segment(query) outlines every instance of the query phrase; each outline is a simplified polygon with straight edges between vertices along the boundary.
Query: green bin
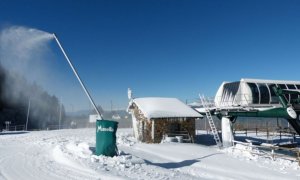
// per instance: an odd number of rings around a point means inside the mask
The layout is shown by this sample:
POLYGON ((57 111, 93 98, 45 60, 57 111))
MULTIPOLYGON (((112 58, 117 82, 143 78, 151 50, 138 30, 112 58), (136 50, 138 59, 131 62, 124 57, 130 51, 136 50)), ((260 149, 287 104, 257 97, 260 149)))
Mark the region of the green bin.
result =
POLYGON ((118 126, 118 122, 114 121, 106 120, 97 120, 96 123, 96 155, 103 155, 112 157, 116 155, 118 155, 118 150, 116 144, 116 133, 118 126))

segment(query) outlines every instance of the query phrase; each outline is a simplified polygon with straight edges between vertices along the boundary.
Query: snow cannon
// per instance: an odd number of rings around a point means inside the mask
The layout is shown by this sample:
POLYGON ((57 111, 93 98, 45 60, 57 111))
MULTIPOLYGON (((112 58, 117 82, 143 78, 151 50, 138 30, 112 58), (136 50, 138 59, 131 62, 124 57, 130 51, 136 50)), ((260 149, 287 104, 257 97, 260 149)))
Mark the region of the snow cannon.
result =
POLYGON ((114 121, 106 120, 97 120, 96 123, 96 155, 103 155, 112 157, 118 155, 118 150, 116 144, 116 133, 118 126, 118 122, 114 121))
POLYGON ((98 115, 99 119, 96 122, 96 155, 114 156, 119 154, 118 153, 116 143, 116 133, 118 125, 118 122, 114 121, 107 120, 103 120, 103 116, 102 115, 98 109, 85 85, 81 79, 71 61, 67 55, 56 35, 57 34, 53 34, 53 36, 61 50, 65 58, 70 66, 72 70, 79 82, 81 86, 98 115))

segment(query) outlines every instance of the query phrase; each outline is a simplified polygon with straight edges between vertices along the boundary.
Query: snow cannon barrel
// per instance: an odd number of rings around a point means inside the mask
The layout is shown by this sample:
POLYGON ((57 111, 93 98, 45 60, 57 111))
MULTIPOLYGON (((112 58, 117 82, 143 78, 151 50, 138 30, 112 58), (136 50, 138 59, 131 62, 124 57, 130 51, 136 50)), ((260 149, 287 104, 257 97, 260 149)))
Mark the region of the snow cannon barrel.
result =
POLYGON ((114 121, 106 120, 97 120, 96 123, 96 155, 103 155, 112 157, 118 155, 118 150, 116 144, 116 133, 118 126, 118 122, 114 121))

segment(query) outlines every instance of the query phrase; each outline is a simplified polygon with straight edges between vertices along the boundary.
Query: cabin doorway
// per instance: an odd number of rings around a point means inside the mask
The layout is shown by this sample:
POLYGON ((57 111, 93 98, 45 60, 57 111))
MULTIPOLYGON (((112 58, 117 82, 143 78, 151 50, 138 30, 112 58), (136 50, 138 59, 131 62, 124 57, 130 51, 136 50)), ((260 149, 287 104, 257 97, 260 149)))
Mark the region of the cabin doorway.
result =
POLYGON ((181 124, 177 122, 173 122, 169 124, 168 129, 169 132, 177 132, 181 131, 181 124))

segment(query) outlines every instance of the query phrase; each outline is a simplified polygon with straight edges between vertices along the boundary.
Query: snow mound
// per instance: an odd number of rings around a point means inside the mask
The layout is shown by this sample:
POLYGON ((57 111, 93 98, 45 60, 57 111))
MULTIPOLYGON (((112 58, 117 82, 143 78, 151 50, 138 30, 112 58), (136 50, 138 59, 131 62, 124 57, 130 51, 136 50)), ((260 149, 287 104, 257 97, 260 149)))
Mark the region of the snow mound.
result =
MULTIPOLYGON (((53 156, 56 162, 60 163, 73 169, 81 170, 84 169, 87 173, 86 167, 90 167, 89 171, 100 172, 103 174, 112 173, 112 175, 117 177, 122 176, 122 172, 126 174, 126 176, 130 176, 131 172, 139 171, 139 170, 143 169, 141 165, 146 163, 144 160, 133 155, 127 154, 122 151, 119 152, 119 156, 110 157, 101 155, 99 156, 93 154, 94 147, 89 145, 90 144, 86 142, 82 142, 75 140, 71 141, 68 141, 64 144, 55 147, 53 151, 53 156)), ((134 143, 129 140, 130 135, 124 134, 118 138, 118 142, 126 146, 132 146, 134 143)))
POLYGON ((136 142, 136 139, 131 135, 133 134, 125 133, 121 133, 117 134, 117 145, 129 146, 133 146, 136 142))
MULTIPOLYGON (((144 164, 145 163, 143 159, 127 154, 122 151, 119 152, 120 156, 109 157, 101 155, 99 156, 94 155, 92 150, 90 149, 94 149, 86 142, 69 142, 64 146, 57 147, 53 150, 57 158, 56 159, 62 163, 70 165, 71 164, 73 165, 73 163, 70 163, 68 159, 76 159, 80 161, 89 161, 89 163, 93 163, 98 168, 96 169, 108 170, 107 166, 110 169, 114 169, 123 170, 126 168, 134 167, 138 167, 140 164, 144 164)), ((117 141, 118 143, 126 146, 131 146, 135 143, 128 139, 132 138, 132 136, 128 134, 124 133, 123 133, 119 135, 118 136, 117 141)))
POLYGON ((278 171, 283 171, 287 169, 292 169, 296 170, 300 169, 298 162, 294 160, 288 159, 280 156, 276 156, 275 154, 274 158, 270 152, 268 153, 264 151, 261 151, 257 148, 250 145, 239 144, 235 144, 237 145, 222 150, 222 151, 235 157, 241 159, 245 159, 249 161, 260 162, 261 166, 267 166, 272 165, 278 169, 278 171))
POLYGON ((111 157, 109 157, 101 155, 100 156, 92 155, 91 157, 91 161, 99 164, 102 165, 103 169, 106 166, 113 167, 111 168, 116 168, 120 170, 124 170, 126 168, 137 167, 140 165, 145 163, 145 161, 144 160, 134 156, 130 155, 123 155, 111 157))
POLYGON ((66 149, 71 153, 79 157, 84 158, 88 158, 94 153, 90 150, 90 146, 87 143, 83 142, 78 144, 70 143, 66 145, 66 149))
POLYGON ((253 148, 250 146, 248 146, 240 144, 236 144, 235 146, 227 148, 224 149, 224 151, 230 154, 231 154, 236 157, 243 157, 248 160, 257 160, 258 158, 259 151, 258 150, 253 148))
MULTIPOLYGON (((67 166, 73 169, 78 170, 89 173, 95 173, 92 170, 85 167, 80 164, 80 163, 74 160, 77 158, 70 158, 70 156, 66 155, 63 148, 61 146, 57 145, 53 150, 53 154, 52 154, 55 161, 59 163, 67 166)), ((77 153, 80 154, 82 153, 77 153)))

